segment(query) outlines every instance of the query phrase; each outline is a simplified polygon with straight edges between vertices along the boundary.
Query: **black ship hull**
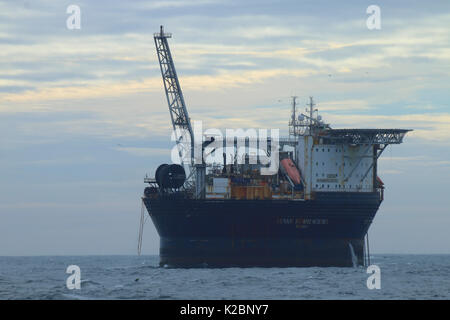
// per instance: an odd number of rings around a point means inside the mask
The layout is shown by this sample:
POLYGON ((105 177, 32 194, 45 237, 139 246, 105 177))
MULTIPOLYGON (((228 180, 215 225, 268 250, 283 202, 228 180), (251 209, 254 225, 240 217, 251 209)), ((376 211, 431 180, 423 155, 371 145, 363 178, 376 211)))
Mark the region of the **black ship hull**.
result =
POLYGON ((315 200, 224 200, 214 199, 196 200, 184 198, 183 194, 167 194, 152 198, 143 197, 144 203, 160 236, 160 266, 193 267, 199 266, 218 267, 288 267, 329 266, 344 267, 364 264, 364 238, 381 202, 379 193, 324 192, 315 194, 315 200))

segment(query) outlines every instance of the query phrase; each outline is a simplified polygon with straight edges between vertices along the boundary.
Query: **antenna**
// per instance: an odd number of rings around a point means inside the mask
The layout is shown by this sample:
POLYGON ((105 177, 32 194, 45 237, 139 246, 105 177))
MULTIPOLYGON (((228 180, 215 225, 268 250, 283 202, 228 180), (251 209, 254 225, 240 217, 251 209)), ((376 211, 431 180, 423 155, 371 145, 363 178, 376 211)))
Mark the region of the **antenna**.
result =
POLYGON ((298 134, 297 126, 298 126, 296 115, 296 107, 297 103, 296 102, 297 96, 292 96, 292 108, 291 119, 289 123, 289 133, 290 137, 292 136, 295 138, 298 134))
POLYGON ((310 101, 308 107, 309 105, 309 111, 310 115, 309 118, 309 122, 310 134, 312 134, 313 120, 313 112, 318 110, 316 109, 314 110, 313 108, 315 105, 313 101, 313 97, 311 96, 309 97, 310 101))

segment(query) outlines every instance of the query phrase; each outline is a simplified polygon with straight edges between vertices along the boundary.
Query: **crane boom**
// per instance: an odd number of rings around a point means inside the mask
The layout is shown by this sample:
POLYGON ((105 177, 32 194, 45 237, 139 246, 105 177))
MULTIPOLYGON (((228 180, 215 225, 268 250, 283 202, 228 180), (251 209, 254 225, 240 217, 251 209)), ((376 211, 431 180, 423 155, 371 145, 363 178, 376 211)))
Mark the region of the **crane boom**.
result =
POLYGON ((163 25, 160 28, 160 32, 154 34, 154 39, 162 76, 169 109, 174 131, 176 135, 177 143, 179 147, 180 158, 183 163, 182 154, 181 156, 182 150, 180 144, 184 142, 186 145, 189 141, 190 138, 190 165, 193 166, 194 152, 194 137, 192 128, 179 82, 168 43, 167 39, 173 36, 169 33, 164 33, 163 25))
POLYGON ((164 86, 170 114, 175 135, 178 152, 181 163, 187 172, 187 178, 184 185, 186 189, 196 189, 194 194, 196 198, 205 198, 205 179, 206 167, 203 161, 199 164, 194 162, 194 136, 193 131, 186 107, 184 99, 175 68, 167 39, 172 37, 170 33, 164 33, 163 26, 160 26, 160 32, 154 34, 154 39, 162 76, 164 86), (185 157, 187 153, 190 157, 185 157), (188 164, 186 167, 186 161, 188 164))

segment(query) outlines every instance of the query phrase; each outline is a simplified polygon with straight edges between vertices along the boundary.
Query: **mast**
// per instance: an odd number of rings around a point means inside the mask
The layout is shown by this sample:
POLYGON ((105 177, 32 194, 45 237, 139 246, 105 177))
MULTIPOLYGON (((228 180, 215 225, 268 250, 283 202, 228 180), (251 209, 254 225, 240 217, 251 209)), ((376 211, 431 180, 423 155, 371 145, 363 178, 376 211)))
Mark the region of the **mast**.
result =
POLYGON ((315 110, 313 108, 315 105, 313 101, 313 97, 311 95, 310 97, 310 101, 308 105, 309 107, 309 132, 311 136, 313 133, 312 129, 313 127, 313 114, 315 110))

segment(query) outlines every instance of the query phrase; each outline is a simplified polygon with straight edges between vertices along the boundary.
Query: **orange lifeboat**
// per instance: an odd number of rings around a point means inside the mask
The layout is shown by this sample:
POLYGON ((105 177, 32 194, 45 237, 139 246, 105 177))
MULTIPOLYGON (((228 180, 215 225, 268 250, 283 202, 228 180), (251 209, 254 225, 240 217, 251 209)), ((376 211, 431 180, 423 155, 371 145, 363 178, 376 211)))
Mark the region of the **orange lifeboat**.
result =
POLYGON ((298 170, 294 164, 291 159, 287 158, 282 160, 281 159, 281 164, 283 168, 284 168, 292 182, 297 185, 301 183, 301 178, 299 170, 298 170))

